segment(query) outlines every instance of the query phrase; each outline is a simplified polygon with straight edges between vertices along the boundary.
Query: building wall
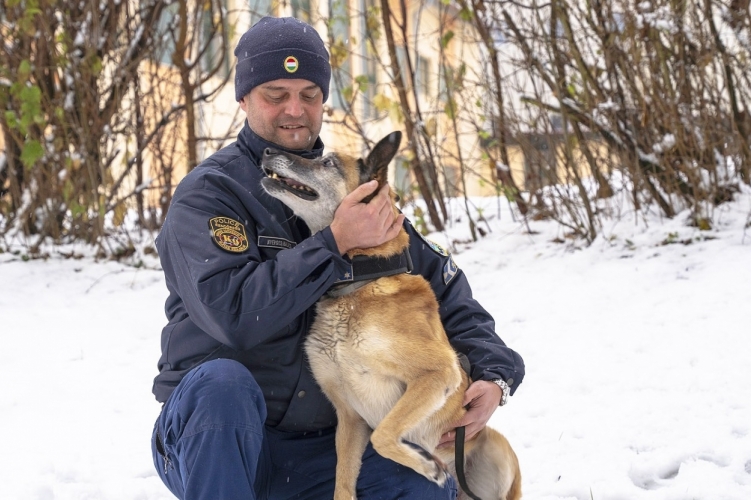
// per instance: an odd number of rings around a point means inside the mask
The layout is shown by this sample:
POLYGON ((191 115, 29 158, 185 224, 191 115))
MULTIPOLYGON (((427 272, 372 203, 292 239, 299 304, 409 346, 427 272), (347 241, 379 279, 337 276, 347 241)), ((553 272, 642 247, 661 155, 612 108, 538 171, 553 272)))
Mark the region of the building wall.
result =
MULTIPOLYGON (((416 103, 422 112, 422 122, 418 124, 431 136, 440 174, 439 182, 446 195, 456 195, 463 191, 472 196, 496 195, 495 178, 496 164, 483 155, 479 143, 478 130, 491 130, 487 123, 488 109, 480 90, 459 104, 463 117, 455 126, 444 111, 447 99, 441 79, 441 45, 437 40, 450 29, 456 34, 444 51, 446 63, 456 69, 463 63, 469 77, 480 80, 483 71, 482 54, 469 25, 458 20, 456 13, 440 19, 438 1, 421 2, 407 2, 408 45, 412 48, 410 55, 418 77, 417 101, 409 94, 410 105, 414 110, 416 103), (462 180, 460 164, 465 167, 462 180)), ((331 89, 329 100, 325 105, 324 124, 320 135, 327 148, 358 156, 363 154, 378 140, 394 130, 406 130, 399 116, 398 96, 394 87, 388 84, 387 68, 369 65, 370 50, 365 42, 367 26, 359 17, 359 13, 381 3, 374 0, 295 0, 282 2, 269 0, 228 0, 229 24, 235 27, 230 47, 234 47, 242 34, 265 13, 280 16, 295 15, 311 23, 322 36, 334 59, 343 59, 342 69, 345 82, 357 86, 353 80, 359 77, 368 77, 368 86, 354 102, 355 120, 345 115, 335 88, 331 89), (382 109, 376 110, 371 101, 379 103, 382 109)), ((212 132, 230 130, 233 137, 240 129, 245 118, 234 98, 233 74, 228 85, 207 105, 201 106, 197 134, 204 137, 212 132)), ((508 148, 510 169, 517 186, 524 190, 531 174, 529 149, 519 144, 510 144, 508 148)), ((414 182, 414 176, 406 170, 408 156, 401 156, 395 160, 390 173, 392 183, 402 189, 407 182, 414 182)), ((198 159, 206 157, 230 141, 203 143, 198 159)), ((382 34, 375 44, 383 59, 388 62, 385 38, 382 34)), ((173 188, 185 173, 186 169, 176 169, 173 173, 173 188)), ((398 15, 398 3, 393 1, 393 12, 398 15)), ((230 68, 234 67, 234 54, 230 54, 230 68)), ((401 35, 397 33, 397 44, 401 41, 401 35)))
MULTIPOLYGON (((239 38, 261 15, 251 12, 251 8, 281 16, 296 14, 313 25, 331 49, 329 41, 339 37, 346 52, 346 78, 350 82, 359 75, 370 75, 371 84, 354 103, 357 124, 346 118, 333 87, 325 109, 324 125, 320 136, 328 148, 354 155, 362 155, 378 140, 394 130, 406 130, 395 109, 375 111, 370 99, 398 103, 398 95, 394 88, 387 84, 388 77, 384 68, 367 66, 371 53, 367 47, 364 32, 367 28, 359 17, 360 12, 379 3, 368 0, 272 2, 252 0, 248 2, 230 1, 229 10, 234 13, 230 22, 235 24, 235 39, 239 38), (331 18, 348 18, 348 22, 339 21, 330 39, 327 21, 331 18)), ((445 185, 447 179, 456 183, 459 178, 457 143, 442 110, 444 105, 439 94, 439 55, 440 45, 436 43, 436 37, 442 28, 435 2, 409 2, 408 19, 408 33, 409 45, 419 47, 419 54, 412 50, 410 56, 419 76, 419 104, 425 121, 436 120, 435 134, 449 154, 437 156, 440 170, 446 172, 445 178, 441 178, 441 185, 445 185)), ((233 111, 239 107, 234 98, 234 89, 230 82, 210 106, 203 107, 201 125, 204 130, 224 129, 234 124, 237 131, 242 125, 233 111)), ((495 190, 478 175, 470 175, 466 182, 469 195, 494 194, 495 190)), ((473 170, 480 170, 484 180, 493 179, 491 166, 475 155, 462 158, 473 165, 473 170)), ((471 54, 471 47, 454 44, 447 58, 454 63, 471 54)), ((463 150, 472 151, 471 141, 476 141, 476 131, 460 130, 463 150)), ((389 62, 385 41, 382 35, 375 45, 385 61, 389 62)), ((205 157, 222 145, 208 145, 201 153, 205 157)), ((452 23, 442 29, 466 29, 466 27, 452 23)), ((391 169, 392 182, 396 179, 395 167, 391 169)), ((398 5, 394 1, 393 11, 399 13, 398 5)), ((413 108, 415 103, 410 92, 410 101, 413 108)), ((230 45, 236 45, 236 39, 230 45)))

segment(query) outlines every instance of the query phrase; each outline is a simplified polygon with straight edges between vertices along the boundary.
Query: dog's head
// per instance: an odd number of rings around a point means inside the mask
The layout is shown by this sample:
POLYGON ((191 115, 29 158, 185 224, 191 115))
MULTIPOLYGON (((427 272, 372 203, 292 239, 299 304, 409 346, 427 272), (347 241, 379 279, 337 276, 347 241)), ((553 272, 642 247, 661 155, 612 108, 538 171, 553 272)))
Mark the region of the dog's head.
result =
MULTIPOLYGON (((380 186, 387 183, 388 166, 398 150, 401 140, 401 132, 396 131, 381 140, 364 159, 336 153, 330 153, 320 158, 307 159, 281 151, 266 148, 261 165, 266 175, 261 182, 265 191, 291 208, 295 214, 306 222, 312 233, 320 231, 333 221, 335 211, 345 196, 362 184, 371 180, 377 180, 380 186)), ((364 202, 371 201, 369 196, 364 202)))

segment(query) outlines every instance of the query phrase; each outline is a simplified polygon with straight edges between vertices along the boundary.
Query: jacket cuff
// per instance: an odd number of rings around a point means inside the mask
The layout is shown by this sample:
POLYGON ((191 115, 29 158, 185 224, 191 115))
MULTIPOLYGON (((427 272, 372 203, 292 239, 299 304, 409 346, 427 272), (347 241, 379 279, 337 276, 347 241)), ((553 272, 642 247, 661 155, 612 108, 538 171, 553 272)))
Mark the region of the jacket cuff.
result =
POLYGON ((344 260, 339 253, 338 245, 329 226, 327 226, 315 235, 315 236, 320 238, 324 244, 324 246, 341 259, 344 260))
POLYGON ((479 379, 481 380, 492 381, 499 379, 503 380, 509 387, 510 391, 509 395, 513 395, 515 393, 523 378, 523 374, 511 369, 500 368, 496 371, 485 371, 479 379))
POLYGON ((351 264, 347 258, 340 255, 337 243, 329 226, 327 226, 322 230, 313 236, 321 241, 326 249, 330 250, 333 255, 333 261, 338 271, 342 274, 351 269, 351 264))

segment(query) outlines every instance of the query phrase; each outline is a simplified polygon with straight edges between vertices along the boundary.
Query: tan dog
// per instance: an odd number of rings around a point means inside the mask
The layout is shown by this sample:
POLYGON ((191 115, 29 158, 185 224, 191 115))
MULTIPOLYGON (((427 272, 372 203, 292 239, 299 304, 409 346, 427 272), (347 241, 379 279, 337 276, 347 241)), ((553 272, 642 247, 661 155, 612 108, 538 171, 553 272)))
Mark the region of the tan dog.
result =
MULTIPOLYGON (((422 276, 404 273, 375 279, 358 288, 326 295, 317 303, 317 316, 304 346, 315 378, 336 409, 338 420, 336 435, 337 462, 335 500, 356 499, 356 484, 363 454, 369 438, 380 455, 411 468, 440 485, 444 484, 450 471, 455 474, 454 447, 436 449, 441 435, 466 412, 462 405, 463 396, 470 382, 448 340, 440 319, 437 300, 428 282, 422 276)), ((266 150, 262 165, 268 176, 261 181, 267 192, 285 203, 306 222, 313 234, 329 225, 341 200, 362 183, 376 178, 382 186, 387 180, 387 168, 398 149, 402 133, 396 132, 381 140, 365 160, 333 153, 313 161, 273 150, 266 150)), ((515 500, 521 497, 521 479, 517 457, 504 436, 486 426, 466 446, 466 473, 469 490, 483 500, 515 500)), ((351 250, 347 255, 352 259, 359 255, 386 258, 402 254, 410 244, 408 235, 403 228, 394 240, 375 248, 351 250)))

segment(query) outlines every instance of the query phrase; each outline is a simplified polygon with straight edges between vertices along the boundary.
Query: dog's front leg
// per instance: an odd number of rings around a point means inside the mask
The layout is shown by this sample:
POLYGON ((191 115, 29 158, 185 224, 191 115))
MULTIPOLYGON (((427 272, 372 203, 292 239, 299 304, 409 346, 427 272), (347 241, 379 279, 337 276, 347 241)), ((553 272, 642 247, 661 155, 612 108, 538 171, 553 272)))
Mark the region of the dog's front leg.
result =
POLYGON ((338 425, 336 431, 336 447, 337 459, 334 500, 356 500, 356 485, 360 470, 363 455, 370 437, 370 429, 366 422, 355 412, 351 408, 341 409, 337 406, 338 425))
POLYGON ((413 469, 439 485, 443 486, 449 474, 445 464, 437 457, 432 454, 432 450, 417 449, 405 440, 405 436, 412 430, 424 425, 425 421, 445 403, 448 394, 456 390, 457 385, 449 370, 435 370, 418 379, 411 381, 403 395, 392 409, 373 431, 371 440, 375 450, 382 456, 413 469))

